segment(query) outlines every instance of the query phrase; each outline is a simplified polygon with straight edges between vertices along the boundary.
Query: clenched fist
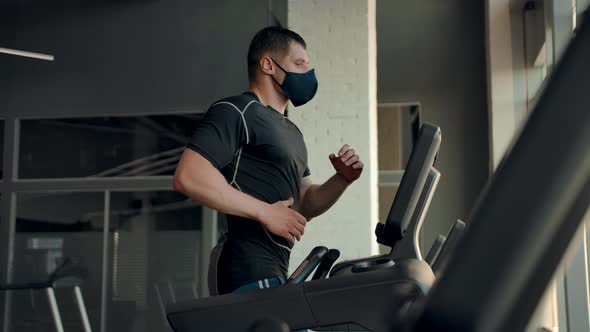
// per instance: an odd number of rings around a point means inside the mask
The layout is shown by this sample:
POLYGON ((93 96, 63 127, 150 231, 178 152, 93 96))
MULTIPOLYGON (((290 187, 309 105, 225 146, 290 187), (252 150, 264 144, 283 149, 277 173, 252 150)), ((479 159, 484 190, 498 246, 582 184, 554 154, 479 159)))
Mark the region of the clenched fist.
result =
POLYGON ((331 154, 329 158, 333 165, 337 173, 345 179, 348 183, 352 183, 359 178, 362 172, 364 166, 358 155, 357 156, 356 151, 347 144, 345 144, 339 151, 337 157, 335 154, 331 154))

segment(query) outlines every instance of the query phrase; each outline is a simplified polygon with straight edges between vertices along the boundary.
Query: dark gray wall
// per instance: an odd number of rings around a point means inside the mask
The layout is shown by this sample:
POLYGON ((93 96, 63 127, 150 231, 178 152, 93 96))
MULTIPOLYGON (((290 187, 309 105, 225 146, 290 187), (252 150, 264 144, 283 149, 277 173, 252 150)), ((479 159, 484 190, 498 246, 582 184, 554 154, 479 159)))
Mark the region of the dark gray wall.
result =
MULTIPOLYGON (((203 112, 209 104, 222 97, 242 92, 247 88, 246 57, 249 42, 256 31, 274 21, 269 12, 271 2, 275 18, 286 27, 286 0, 50 0, 2 0, 0 4, 0 47, 4 47, 54 55, 56 60, 49 62, 0 54, 0 117, 32 117, 126 115, 183 111, 203 112)), ((155 248, 169 246, 173 242, 168 236, 157 236, 154 241, 155 248)), ((2 245, 0 271, 5 271, 7 247, 2 245)), ((7 243, 7 220, 1 220, 2 243, 7 243)), ((4 317, 4 295, 0 293, 0 327, 4 317)), ((187 266, 182 260, 169 260, 170 265, 187 266)), ((184 258, 193 257, 195 252, 185 252, 184 258)), ((197 233, 183 231, 182 237, 197 233)), ((85 243, 91 251, 93 243, 85 243)), ((16 262, 23 257, 15 257, 16 262)))
MULTIPOLYGON (((26 1, 8 0, 8 4, 0 5, 0 46, 55 55, 54 63, 0 54, 0 88, 0 115, 15 114, 22 116, 44 114, 53 116, 74 113, 81 114, 160 113, 181 110, 203 111, 212 102, 229 94, 239 93, 247 88, 246 55, 249 42, 255 32, 270 22, 268 9, 271 5, 268 0, 247 1, 235 0, 195 1, 183 0, 107 1, 38 0, 26 1)), ((286 17, 282 2, 272 0, 279 19, 286 17)))
POLYGON ((424 226, 425 242, 428 247, 438 233, 446 234, 451 223, 458 218, 467 218, 469 211, 488 177, 488 136, 485 47, 485 1, 433 1, 425 0, 403 1, 377 0, 378 92, 378 102, 420 101, 422 105, 422 120, 440 126, 443 134, 442 144, 436 167, 441 171, 442 176, 424 226))

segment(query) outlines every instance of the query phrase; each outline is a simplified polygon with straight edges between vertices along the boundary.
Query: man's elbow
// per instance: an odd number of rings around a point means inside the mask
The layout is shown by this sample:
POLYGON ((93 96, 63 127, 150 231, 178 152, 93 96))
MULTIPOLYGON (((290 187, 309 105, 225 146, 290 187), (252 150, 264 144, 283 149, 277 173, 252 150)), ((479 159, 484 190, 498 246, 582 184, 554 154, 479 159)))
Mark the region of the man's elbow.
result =
POLYGON ((312 220, 315 216, 312 215, 311 212, 306 209, 305 208, 304 206, 300 206, 297 210, 297 212, 305 218, 308 222, 312 220))
POLYGON ((185 194, 186 182, 186 176, 183 172, 179 171, 177 171, 173 179, 173 187, 174 191, 185 194))

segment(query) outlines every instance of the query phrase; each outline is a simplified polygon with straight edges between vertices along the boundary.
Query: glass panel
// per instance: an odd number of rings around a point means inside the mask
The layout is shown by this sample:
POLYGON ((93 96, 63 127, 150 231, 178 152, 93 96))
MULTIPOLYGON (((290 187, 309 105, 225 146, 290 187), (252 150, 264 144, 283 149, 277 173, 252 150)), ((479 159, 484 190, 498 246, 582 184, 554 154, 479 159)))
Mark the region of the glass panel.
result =
POLYGON ((393 104, 384 104, 378 106, 378 142, 379 170, 402 170, 404 169, 418 135, 420 128, 419 105, 393 104))
POLYGON ((523 22, 524 54, 526 83, 527 103, 527 108, 529 111, 536 102, 536 97, 544 78, 547 73, 547 54, 551 54, 553 44, 546 38, 551 37, 546 22, 546 9, 543 2, 535 2, 531 1, 526 3, 522 15, 523 22))
POLYGON ((107 177, 172 175, 181 151, 192 134, 200 115, 166 115, 160 116, 117 117, 57 119, 21 120, 20 127, 19 177, 25 179, 40 178, 107 177))
POLYGON ((199 297, 201 284, 200 275, 201 271, 200 264, 201 209, 184 196, 174 192, 111 192, 110 219, 112 227, 111 263, 109 265, 109 282, 107 304, 108 308, 107 331, 168 331, 164 308, 169 303, 199 297))
MULTIPOLYGON (((75 268, 70 267, 77 277, 83 276, 83 272, 76 270, 80 268, 87 270, 86 276, 81 285, 81 290, 92 329, 99 332, 102 273, 102 252, 103 234, 102 230, 103 220, 101 216, 104 209, 104 193, 18 193, 17 200, 16 228, 14 250, 14 271, 13 282, 20 283, 48 280, 50 274, 66 259, 70 259, 75 268)), ((53 321, 46 292, 42 290, 20 290, 13 292, 12 298, 10 331, 54 331, 53 321)), ((83 327, 77 305, 74 299, 74 288, 55 288, 55 293, 65 331, 82 331, 83 327)))
POLYGON ((403 169, 401 159, 402 155, 401 142, 401 115, 400 106, 396 105, 386 106, 378 106, 378 165, 379 170, 396 170, 403 169))

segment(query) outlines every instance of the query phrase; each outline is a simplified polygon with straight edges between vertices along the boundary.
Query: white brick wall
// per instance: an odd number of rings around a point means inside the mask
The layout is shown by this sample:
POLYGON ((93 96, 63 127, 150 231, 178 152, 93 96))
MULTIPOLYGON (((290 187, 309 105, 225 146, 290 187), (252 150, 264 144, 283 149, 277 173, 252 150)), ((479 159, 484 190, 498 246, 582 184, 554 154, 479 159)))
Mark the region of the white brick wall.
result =
POLYGON ((319 83, 318 93, 310 103, 298 108, 289 107, 289 116, 299 126, 305 137, 309 153, 309 163, 314 183, 322 183, 335 173, 327 156, 331 153, 336 153, 344 143, 351 144, 357 151, 366 166, 361 178, 348 189, 337 203, 327 213, 309 222, 303 239, 295 247, 291 256, 291 272, 314 246, 320 245, 341 250, 341 259, 365 256, 378 253, 374 237, 374 230, 378 214, 377 180, 376 83, 376 51, 375 0, 290 0, 288 12, 289 28, 299 33, 306 41, 311 65, 315 68, 319 83))

